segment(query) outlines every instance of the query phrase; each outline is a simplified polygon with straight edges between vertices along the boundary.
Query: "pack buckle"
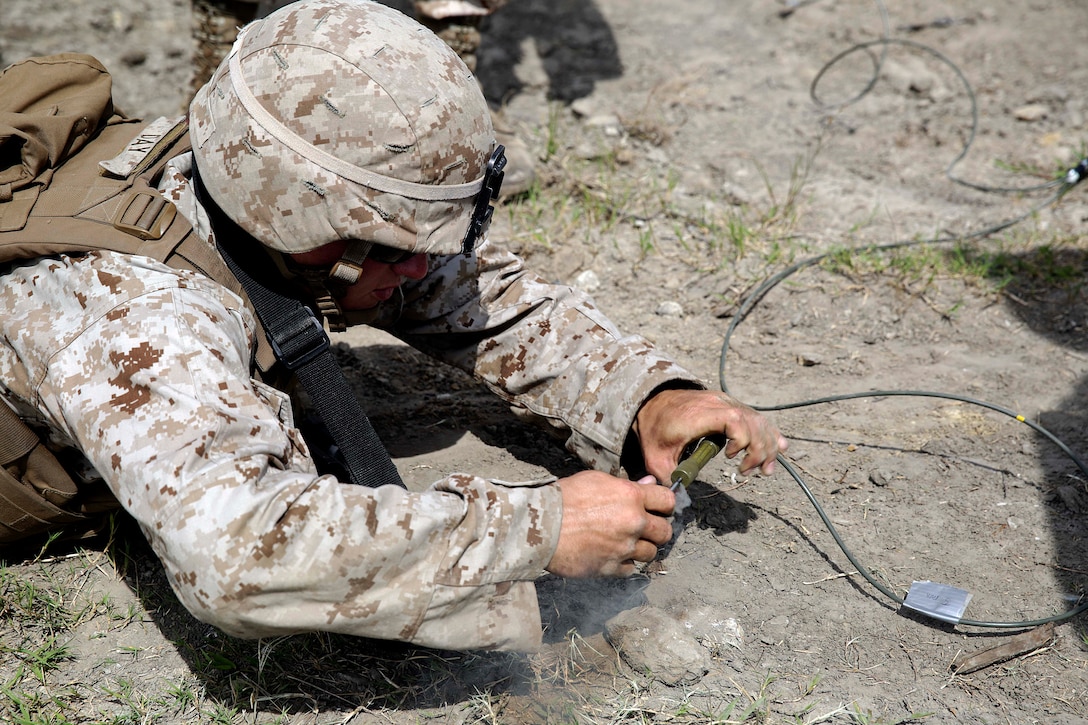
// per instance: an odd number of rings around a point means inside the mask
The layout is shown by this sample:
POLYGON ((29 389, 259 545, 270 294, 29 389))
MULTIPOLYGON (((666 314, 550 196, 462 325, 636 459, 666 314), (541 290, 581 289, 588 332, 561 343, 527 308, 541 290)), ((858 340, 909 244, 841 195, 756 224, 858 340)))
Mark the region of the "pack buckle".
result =
POLYGON ((320 321, 309 307, 302 306, 300 311, 294 311, 285 319, 278 323, 274 333, 270 332, 268 336, 276 358, 288 370, 292 373, 330 349, 330 341, 320 321))
POLYGON ((113 226, 119 230, 144 240, 161 239, 176 216, 176 207, 156 192, 129 190, 122 199, 113 220, 113 226))

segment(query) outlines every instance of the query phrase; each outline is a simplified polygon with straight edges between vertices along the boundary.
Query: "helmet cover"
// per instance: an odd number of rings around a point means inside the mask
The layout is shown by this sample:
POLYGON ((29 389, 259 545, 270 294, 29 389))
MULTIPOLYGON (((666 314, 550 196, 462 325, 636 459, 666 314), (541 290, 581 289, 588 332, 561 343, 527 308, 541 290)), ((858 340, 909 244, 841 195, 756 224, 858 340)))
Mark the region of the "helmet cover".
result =
POLYGON ((194 155, 204 187, 224 212, 248 233, 272 249, 287 253, 306 252, 337 240, 362 240, 415 252, 445 254, 461 252, 494 140, 490 113, 477 82, 456 53, 430 31, 400 11, 369 0, 300 0, 244 27, 231 52, 190 105, 190 124, 194 155))

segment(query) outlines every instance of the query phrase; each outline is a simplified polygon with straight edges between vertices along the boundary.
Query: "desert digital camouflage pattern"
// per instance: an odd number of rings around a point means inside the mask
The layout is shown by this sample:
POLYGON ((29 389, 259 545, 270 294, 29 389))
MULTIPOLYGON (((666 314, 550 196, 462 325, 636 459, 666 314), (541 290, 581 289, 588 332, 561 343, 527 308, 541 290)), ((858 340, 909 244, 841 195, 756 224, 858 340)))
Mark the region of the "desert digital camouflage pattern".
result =
MULTIPOLYGON (((288 396, 252 379, 255 324, 240 299, 212 280, 139 257, 96 251, 82 257, 45 258, 15 266, 0 275, 0 378, 5 396, 21 413, 48 427, 57 442, 79 449, 142 528, 161 560, 180 601, 197 617, 239 637, 256 637, 319 630, 408 641, 431 647, 529 649, 538 645, 542 633, 533 583, 554 553, 561 521, 561 497, 555 482, 504 483, 467 474, 450 475, 423 492, 356 486, 319 475, 293 422, 288 396)), ((639 337, 622 337, 582 293, 546 283, 524 270, 519 259, 486 240, 473 255, 433 256, 428 274, 374 312, 373 323, 476 375, 507 400, 567 435, 566 446, 591 466, 619 473, 619 455, 638 406, 657 386, 698 382, 639 337)), ((209 227, 188 181, 193 161, 185 154, 171 163, 161 189, 204 236, 209 227)))
POLYGON ((422 18, 444 19, 458 17, 485 16, 490 14, 507 4, 507 0, 416 0, 413 5, 417 15, 422 18))
POLYGON ((414 4, 415 16, 456 52, 473 73, 477 68, 477 54, 482 40, 480 26, 484 18, 506 4, 505 0, 418 0, 414 4))
MULTIPOLYGON (((193 18, 192 33, 196 48, 193 58, 194 72, 190 83, 191 93, 195 94, 210 78, 229 51, 237 37, 239 28, 254 20, 288 4, 287 0, 190 0, 193 18)), ((506 0, 417 0, 412 4, 415 16, 454 49, 470 69, 475 71, 475 55, 481 40, 478 26, 480 20, 506 4, 506 0)))
POLYGON ((489 110, 474 77, 455 52, 419 23, 387 5, 360 1, 320 0, 290 5, 244 27, 230 55, 190 105, 190 123, 194 153, 205 184, 215 201, 250 234, 274 249, 291 253, 308 251, 338 239, 360 239, 417 252, 452 253, 460 251, 484 168, 495 142, 489 110))

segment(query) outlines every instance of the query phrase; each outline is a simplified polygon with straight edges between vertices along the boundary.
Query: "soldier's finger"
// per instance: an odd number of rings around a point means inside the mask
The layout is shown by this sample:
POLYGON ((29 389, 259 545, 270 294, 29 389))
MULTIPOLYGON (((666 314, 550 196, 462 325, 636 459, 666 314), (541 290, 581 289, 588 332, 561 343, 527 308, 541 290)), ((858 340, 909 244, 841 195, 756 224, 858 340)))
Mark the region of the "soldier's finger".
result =
POLYGON ((648 484, 641 487, 643 508, 647 511, 655 514, 670 515, 673 511, 675 507, 675 495, 668 487, 654 484, 652 485, 648 484))
POLYGON ((649 562, 656 558, 658 551, 658 547, 651 542, 644 540, 640 540, 636 545, 632 559, 636 561, 645 562, 649 562))
POLYGON ((669 520, 656 515, 647 516, 647 521, 642 534, 641 539, 646 540, 657 545, 662 545, 668 542, 672 536, 672 527, 669 520))

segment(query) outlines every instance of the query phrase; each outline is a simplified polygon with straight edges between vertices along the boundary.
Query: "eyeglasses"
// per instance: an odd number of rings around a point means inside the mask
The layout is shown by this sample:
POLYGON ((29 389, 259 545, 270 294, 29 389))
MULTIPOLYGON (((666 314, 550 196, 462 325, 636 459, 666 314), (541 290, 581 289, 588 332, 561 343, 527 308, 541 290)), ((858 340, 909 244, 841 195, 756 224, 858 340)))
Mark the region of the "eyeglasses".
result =
POLYGON ((394 265, 403 263, 415 256, 418 252, 407 250, 376 244, 372 244, 366 254, 366 258, 382 264, 394 265))

